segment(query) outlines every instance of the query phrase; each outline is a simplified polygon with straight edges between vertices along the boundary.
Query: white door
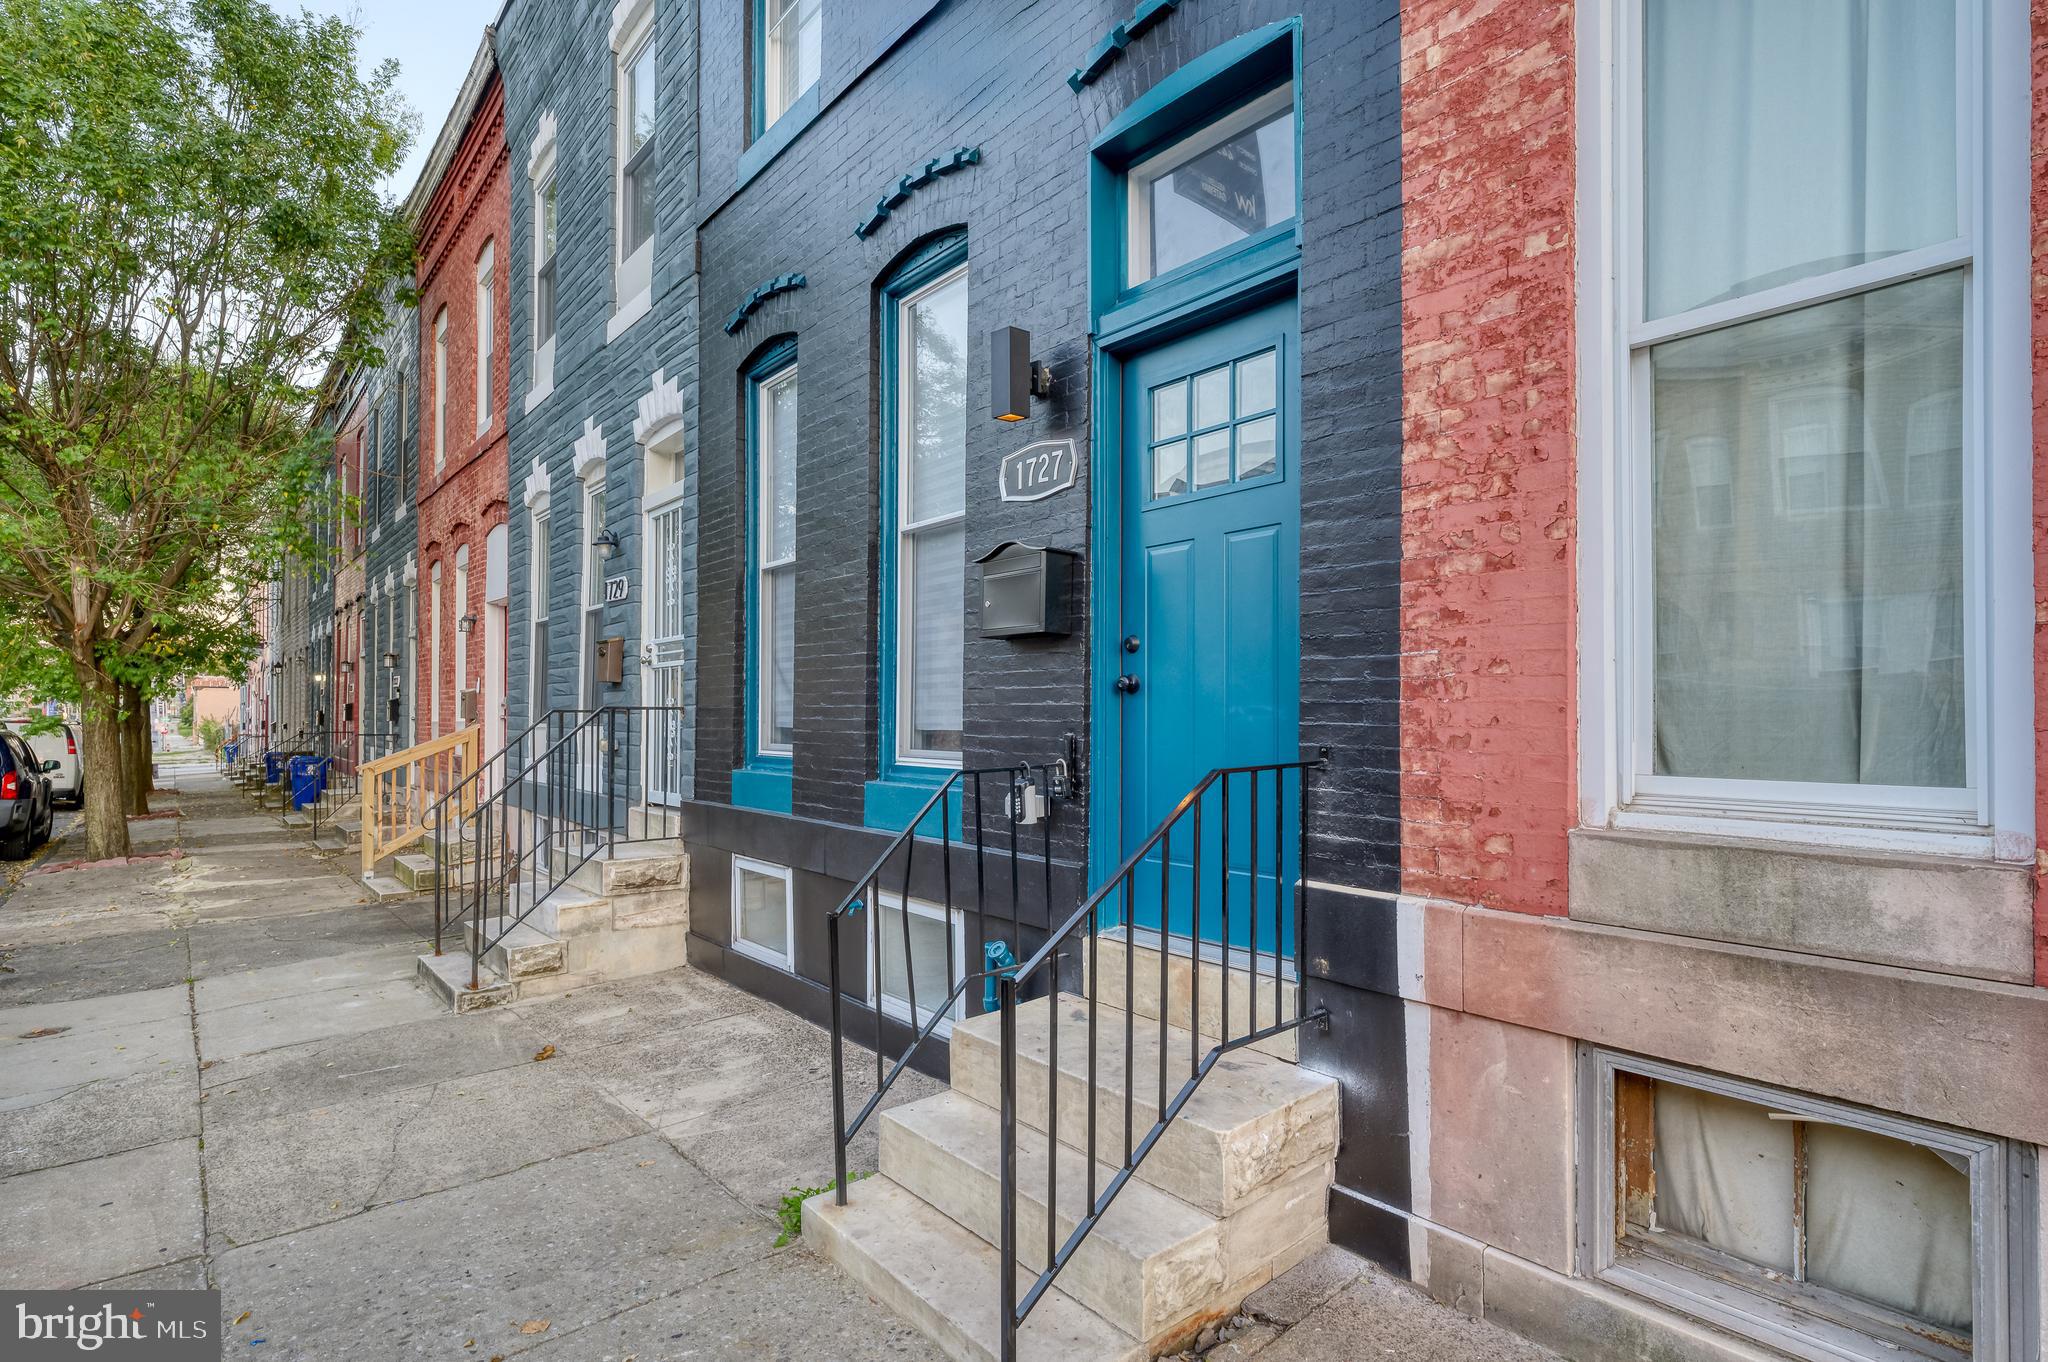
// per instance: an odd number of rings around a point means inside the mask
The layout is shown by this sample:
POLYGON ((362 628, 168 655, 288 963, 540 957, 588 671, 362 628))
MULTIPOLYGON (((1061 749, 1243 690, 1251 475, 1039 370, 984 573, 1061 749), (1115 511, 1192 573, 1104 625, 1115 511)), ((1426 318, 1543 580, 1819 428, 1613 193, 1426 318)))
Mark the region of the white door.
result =
POLYGON ((646 542, 648 546, 646 628, 648 655, 643 691, 646 710, 646 787, 648 803, 676 805, 684 798, 688 783, 687 738, 684 728, 684 677, 686 606, 684 508, 679 483, 674 498, 648 508, 646 542))

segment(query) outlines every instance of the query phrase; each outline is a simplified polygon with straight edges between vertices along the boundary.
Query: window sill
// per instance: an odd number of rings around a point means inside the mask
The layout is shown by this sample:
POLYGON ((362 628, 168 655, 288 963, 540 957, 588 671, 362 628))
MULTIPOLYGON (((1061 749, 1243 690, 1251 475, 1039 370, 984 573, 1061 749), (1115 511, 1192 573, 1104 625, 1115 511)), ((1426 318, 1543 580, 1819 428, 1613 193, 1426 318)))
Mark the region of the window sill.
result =
MULTIPOLYGON (((953 771, 940 768, 894 767, 886 777, 868 781, 864 789, 863 823, 866 827, 900 833, 920 813, 953 771)), ((948 800, 947 822, 949 835, 958 837, 962 824, 962 799, 954 797, 948 800)), ((929 826, 920 829, 920 835, 937 836, 936 819, 927 818, 929 826)))
POLYGON ((523 400, 522 415, 529 414, 544 401, 552 395, 554 387, 551 376, 544 384, 532 388, 523 400))
POLYGON ((1572 830, 1568 853, 1568 912, 1575 921, 2021 984, 2033 982, 2033 916, 2030 866, 1911 851, 1803 843, 1687 828, 1624 826, 1572 830))
POLYGON ((759 174, 819 116, 822 106, 821 81, 816 81, 793 102, 772 125, 763 130, 739 156, 735 174, 735 189, 743 187, 759 174))
POLYGON ((630 329, 651 311, 651 288, 641 291, 619 308, 607 322, 605 333, 605 343, 609 344, 630 329))
POLYGON ((758 761, 733 770, 731 780, 731 801, 735 805, 772 813, 791 814, 793 806, 793 775, 790 767, 769 765, 758 761))

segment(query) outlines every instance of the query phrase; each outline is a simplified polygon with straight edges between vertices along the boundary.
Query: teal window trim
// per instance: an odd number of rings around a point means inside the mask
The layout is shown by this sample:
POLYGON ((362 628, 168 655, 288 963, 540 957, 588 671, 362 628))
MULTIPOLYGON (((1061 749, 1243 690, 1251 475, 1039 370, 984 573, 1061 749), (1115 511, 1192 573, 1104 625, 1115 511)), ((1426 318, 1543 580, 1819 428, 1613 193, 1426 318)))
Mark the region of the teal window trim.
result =
POLYGON ((745 185, 799 135, 821 112, 823 73, 794 97, 774 120, 767 118, 768 0, 750 0, 748 11, 751 28, 748 115, 749 145, 743 150, 736 168, 736 187, 745 185))
POLYGON ((1091 884, 1105 880, 1121 859, 1120 791, 1122 787, 1120 711, 1113 683, 1122 670, 1118 653, 1123 589, 1121 552, 1124 353, 1153 337, 1206 324, 1271 296, 1294 291, 1299 276, 1302 179, 1303 29, 1297 16, 1237 36, 1184 64, 1124 109, 1091 143, 1089 288, 1092 331, 1097 338, 1091 387, 1090 496, 1090 665, 1091 741, 1088 873, 1091 884), (1290 80, 1295 93, 1296 212, 1293 218, 1202 259, 1127 288, 1129 217, 1127 170, 1145 157, 1290 80))
MULTIPOLYGON (((901 831, 937 789, 958 767, 901 761, 897 754, 900 615, 900 535, 897 522, 899 479, 900 305, 904 299, 968 262, 968 239, 965 232, 953 232, 927 243, 894 268, 880 289, 880 329, 879 554, 879 606, 877 622, 878 777, 866 784, 862 819, 867 826, 901 831)), ((956 833, 960 825, 961 806, 949 801, 949 826, 956 833)))
POLYGON ((742 372, 746 409, 745 576, 742 765, 732 772, 731 803, 772 812, 791 813, 793 803, 793 754, 760 751, 760 530, 762 501, 760 397, 762 386, 797 363, 797 343, 792 337, 769 346, 742 372))

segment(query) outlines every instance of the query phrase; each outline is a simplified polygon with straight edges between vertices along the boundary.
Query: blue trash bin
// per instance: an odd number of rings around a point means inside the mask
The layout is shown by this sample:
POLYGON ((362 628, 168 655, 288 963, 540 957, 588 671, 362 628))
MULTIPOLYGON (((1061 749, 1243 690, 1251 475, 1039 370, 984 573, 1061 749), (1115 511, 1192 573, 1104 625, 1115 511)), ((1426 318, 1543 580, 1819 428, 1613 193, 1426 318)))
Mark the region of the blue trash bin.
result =
POLYGON ((222 760, 227 763, 232 763, 238 759, 240 748, 239 741, 230 741, 223 744, 222 751, 222 760))
POLYGON ((264 752, 265 784, 274 785, 279 783, 286 758, 285 754, 274 750, 264 752))
POLYGON ((292 805, 296 808, 304 808, 318 801, 323 790, 330 758, 314 756, 298 756, 291 759, 290 768, 292 805))

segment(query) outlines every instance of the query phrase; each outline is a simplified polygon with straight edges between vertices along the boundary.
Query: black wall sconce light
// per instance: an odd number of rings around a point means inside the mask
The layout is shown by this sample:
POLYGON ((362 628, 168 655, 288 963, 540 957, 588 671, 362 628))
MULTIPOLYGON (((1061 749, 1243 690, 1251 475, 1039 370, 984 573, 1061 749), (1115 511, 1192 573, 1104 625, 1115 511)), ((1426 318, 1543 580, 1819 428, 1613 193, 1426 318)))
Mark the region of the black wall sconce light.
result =
POLYGON ((339 664, 339 672, 341 676, 345 678, 351 675, 353 671, 353 663, 344 659, 339 664))
POLYGON ((401 659, 400 654, 394 650, 382 655, 383 666, 388 669, 395 669, 399 666, 401 659))
POLYGON ((1010 422, 1025 420, 1029 415, 1031 398, 1046 398, 1051 395, 1052 379, 1050 367, 1034 361, 1031 356, 1031 337, 1029 332, 1017 327, 1000 327, 990 333, 992 393, 992 414, 995 420, 1010 422))
POLYGON ((616 534, 609 529, 604 529, 590 542, 597 550, 601 560, 610 560, 618 551, 620 546, 616 534))
POLYGON ((468 613, 459 617, 457 624, 458 631, 464 634, 473 632, 479 617, 473 613, 468 613))

